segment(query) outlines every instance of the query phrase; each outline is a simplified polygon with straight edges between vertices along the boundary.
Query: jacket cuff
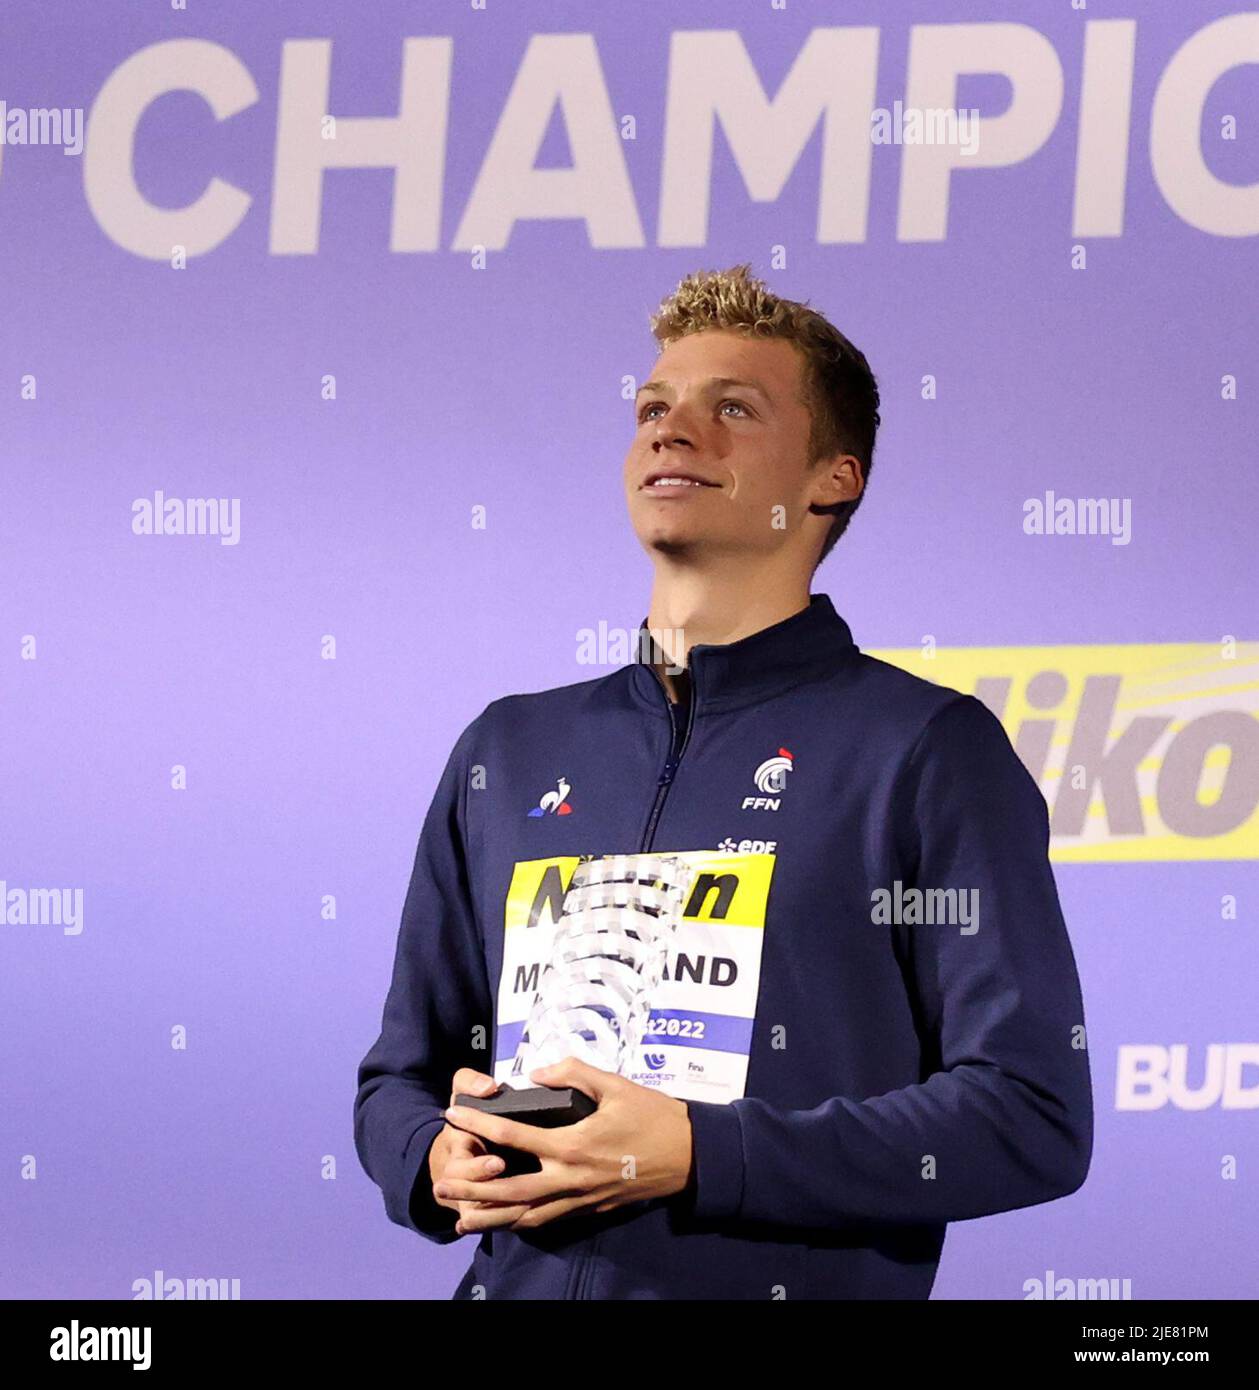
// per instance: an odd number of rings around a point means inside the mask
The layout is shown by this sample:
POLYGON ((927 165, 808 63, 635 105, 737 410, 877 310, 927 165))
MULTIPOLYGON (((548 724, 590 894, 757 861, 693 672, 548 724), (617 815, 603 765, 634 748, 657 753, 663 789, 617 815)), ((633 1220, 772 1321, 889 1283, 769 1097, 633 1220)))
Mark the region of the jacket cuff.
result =
POLYGON ((455 1228, 459 1213, 437 1203, 433 1195, 428 1166, 428 1155, 433 1143, 445 1125, 445 1117, 440 1115, 417 1128, 408 1145, 404 1162, 404 1181, 409 1195, 407 1212, 410 1227, 419 1234, 442 1244, 449 1243, 459 1238, 455 1228))
POLYGON ((737 1215, 742 1201, 744 1178, 744 1161, 741 1126, 738 1113, 733 1104, 686 1101, 692 1132, 692 1146, 695 1184, 691 1211, 696 1218, 713 1219, 737 1215))

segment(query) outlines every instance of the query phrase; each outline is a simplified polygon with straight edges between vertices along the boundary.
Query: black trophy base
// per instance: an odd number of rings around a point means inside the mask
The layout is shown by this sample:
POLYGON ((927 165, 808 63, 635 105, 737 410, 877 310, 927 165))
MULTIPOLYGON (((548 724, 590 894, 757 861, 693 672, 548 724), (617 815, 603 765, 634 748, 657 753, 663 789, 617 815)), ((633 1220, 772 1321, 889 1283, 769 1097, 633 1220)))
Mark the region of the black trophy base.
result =
MULTIPOLYGON (((590 1115, 597 1107, 592 1099, 576 1088, 557 1088, 537 1087, 525 1089, 514 1089, 505 1086, 491 1097, 479 1097, 461 1093, 455 1096, 454 1103, 485 1113, 544 1128, 553 1128, 576 1123, 590 1115)), ((503 1159, 506 1165, 500 1176, 512 1176, 541 1171, 541 1164, 535 1155, 484 1140, 487 1150, 503 1159)))

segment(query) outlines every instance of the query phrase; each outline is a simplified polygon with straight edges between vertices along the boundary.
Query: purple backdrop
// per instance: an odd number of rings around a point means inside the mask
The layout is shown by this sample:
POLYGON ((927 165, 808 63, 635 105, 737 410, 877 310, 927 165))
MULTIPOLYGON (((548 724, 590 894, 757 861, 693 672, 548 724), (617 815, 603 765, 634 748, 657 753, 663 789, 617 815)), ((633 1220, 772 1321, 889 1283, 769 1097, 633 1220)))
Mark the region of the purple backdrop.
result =
MULTIPOLYGON (((752 198, 728 138, 715 136, 707 233, 699 245, 667 245, 659 227, 670 52, 675 34, 731 29, 729 4, 646 6, 292 3, 139 7, 119 0, 12 1, 0 45, 0 97, 10 110, 90 108, 113 73, 142 48, 182 38, 220 45, 253 77, 258 98, 221 123, 194 92, 160 95, 138 123, 133 175, 146 200, 172 210, 196 201, 214 175, 254 200, 236 228, 182 269, 127 248, 102 225, 84 188, 92 158, 108 177, 116 117, 102 114, 98 152, 9 142, 0 152, 0 755, 0 876, 11 888, 82 887, 82 930, 0 920, 0 1295, 126 1298, 144 1277, 239 1278, 242 1298, 446 1296, 471 1256, 471 1241, 442 1251, 390 1223, 352 1148, 355 1065, 376 1034, 417 831, 453 739, 490 698, 598 675, 577 662, 577 629, 638 624, 651 574, 626 521, 619 471, 633 426, 623 379, 642 380, 654 358, 646 314, 689 270, 748 261, 780 292, 814 302, 865 350, 881 381, 885 418, 866 504, 817 578, 866 649, 913 647, 928 632, 944 647, 1254 641, 1256 428, 1255 216, 1236 201, 1231 235, 1194 225, 1169 204, 1150 163, 1154 92, 1178 48, 1230 9, 1128 1, 1136 39, 1126 191, 1119 234, 1077 235, 1072 214, 1085 32, 1102 8, 969 0, 740 6, 738 32, 768 94, 775 94, 814 29, 876 26, 878 105, 903 99, 914 25, 1025 23, 1045 37, 1064 72, 1063 109, 1042 148, 1015 163, 954 174, 942 240, 898 237, 902 146, 874 146, 865 236, 844 243, 819 237, 820 127, 776 196, 752 198), (286 41, 332 40, 331 108, 340 119, 396 114, 404 37, 451 36, 450 91, 435 249, 390 250, 391 170, 333 170, 324 179, 318 251, 271 249, 281 59, 286 41), (594 35, 643 244, 597 245, 580 216, 523 216, 482 264, 455 236, 532 35, 594 35), (1026 536, 1022 503, 1045 494, 1131 498, 1131 543, 1026 536), (165 496, 241 499, 239 542, 133 533, 133 502, 165 496)), ((1017 1298, 1042 1274, 1131 1278, 1134 1298, 1259 1294, 1256 1093, 1247 1105, 1116 1110, 1119 1047, 1184 1044, 1199 1075, 1209 1045, 1256 1043, 1255 855, 1232 859, 1055 865, 1084 987, 1098 1115, 1094 1168, 1075 1198, 950 1229, 935 1296, 1017 1298)), ((1198 134, 1213 176, 1239 188, 1259 180, 1259 44, 1241 27, 1226 36, 1239 64, 1211 85, 1198 134)), ((536 164, 567 168, 590 131, 555 109, 536 164)), ((999 117, 1013 85, 997 75, 962 79, 958 104, 999 117)))

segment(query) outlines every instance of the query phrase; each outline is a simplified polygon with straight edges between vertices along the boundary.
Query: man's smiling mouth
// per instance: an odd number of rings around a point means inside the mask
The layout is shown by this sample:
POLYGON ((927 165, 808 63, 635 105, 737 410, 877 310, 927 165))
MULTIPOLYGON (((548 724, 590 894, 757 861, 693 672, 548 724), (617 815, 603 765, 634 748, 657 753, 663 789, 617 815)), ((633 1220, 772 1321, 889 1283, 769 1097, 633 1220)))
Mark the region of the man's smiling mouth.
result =
POLYGON ((719 487, 719 485, 685 471, 660 471, 649 474, 640 489, 655 493, 680 493, 703 488, 719 487))

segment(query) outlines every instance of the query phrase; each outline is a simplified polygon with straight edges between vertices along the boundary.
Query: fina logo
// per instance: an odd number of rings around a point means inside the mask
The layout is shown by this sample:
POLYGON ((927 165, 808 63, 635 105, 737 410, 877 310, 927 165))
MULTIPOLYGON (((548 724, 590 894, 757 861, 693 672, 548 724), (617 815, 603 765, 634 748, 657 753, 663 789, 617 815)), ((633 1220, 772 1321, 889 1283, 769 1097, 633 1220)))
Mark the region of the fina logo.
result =
POLYGON ((742 809, 777 811, 780 806, 780 795, 785 789, 787 774, 793 770, 794 758, 788 750, 780 747, 777 754, 761 763, 753 776, 757 789, 766 795, 754 797, 745 797, 742 802, 742 809))

